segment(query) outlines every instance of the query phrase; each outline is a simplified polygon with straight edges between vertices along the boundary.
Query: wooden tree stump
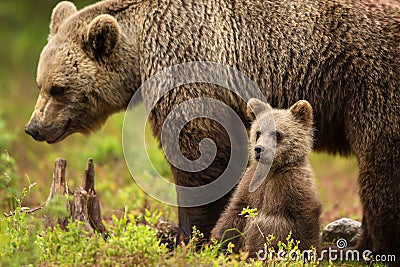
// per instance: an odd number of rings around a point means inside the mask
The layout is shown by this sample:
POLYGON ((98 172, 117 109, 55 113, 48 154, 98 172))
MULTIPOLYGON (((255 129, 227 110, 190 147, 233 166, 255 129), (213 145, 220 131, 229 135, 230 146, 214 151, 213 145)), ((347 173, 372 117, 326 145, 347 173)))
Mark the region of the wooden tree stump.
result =
POLYGON ((95 174, 93 160, 89 158, 82 180, 82 185, 72 192, 68 188, 65 174, 67 165, 67 161, 58 157, 55 162, 54 166, 53 179, 50 191, 50 193, 46 202, 46 206, 49 206, 54 199, 66 198, 66 207, 69 212, 68 216, 61 217, 57 216, 55 218, 51 216, 47 216, 45 220, 47 227, 54 226, 55 221, 59 224, 62 229, 65 229, 70 218, 74 221, 80 221, 84 222, 84 225, 87 230, 94 230, 101 233, 105 233, 106 229, 102 222, 100 203, 95 191, 94 182, 94 178, 95 174))
POLYGON ((53 178, 53 180, 51 186, 50 193, 47 199, 46 204, 47 205, 55 196, 60 195, 64 196, 64 195, 68 194, 68 188, 66 182, 65 174, 66 172, 67 162, 66 160, 61 158, 57 158, 54 163, 53 178))

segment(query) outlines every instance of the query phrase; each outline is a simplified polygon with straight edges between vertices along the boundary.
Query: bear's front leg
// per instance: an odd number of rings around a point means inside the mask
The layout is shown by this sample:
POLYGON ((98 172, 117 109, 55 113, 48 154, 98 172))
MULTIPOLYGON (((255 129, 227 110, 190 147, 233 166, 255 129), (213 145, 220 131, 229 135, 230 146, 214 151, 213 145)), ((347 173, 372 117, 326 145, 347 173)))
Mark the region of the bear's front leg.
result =
POLYGON ((243 233, 246 226, 248 220, 247 220, 246 216, 242 216, 241 213, 243 209, 249 207, 249 203, 251 203, 249 195, 249 185, 251 181, 252 175, 254 172, 254 168, 253 166, 247 169, 239 184, 234 192, 226 209, 222 214, 217 223, 215 227, 212 231, 211 236, 223 242, 226 241, 224 245, 227 245, 228 242, 232 242, 235 246, 234 251, 238 253, 240 249, 243 249, 243 233))
MULTIPOLYGON (((225 207, 229 200, 231 194, 228 194, 216 201, 209 204, 197 207, 178 207, 179 226, 180 236, 178 236, 178 240, 187 243, 191 237, 194 225, 204 236, 204 239, 200 240, 200 244, 201 243, 208 241, 211 235, 211 231, 214 227, 220 215, 223 211, 225 207)), ((178 195, 178 202, 179 200, 179 193, 178 195)))
POLYGON ((392 266, 400 266, 400 139, 393 138, 393 136, 386 136, 382 134, 379 139, 359 156, 359 170, 360 197, 363 207, 363 233, 362 238, 357 246, 358 251, 372 250, 376 256, 383 255, 388 256, 393 254, 396 258, 396 262, 387 262, 392 266))
POLYGON ((215 238, 220 241, 224 243, 224 248, 231 241, 235 246, 233 251, 238 252, 242 248, 243 232, 246 226, 246 222, 247 218, 240 215, 241 211, 247 206, 241 197, 237 194, 241 192, 236 191, 229 204, 227 209, 222 214, 218 221, 211 233, 211 237, 215 238))
POLYGON ((172 165, 171 168, 176 184, 185 188, 178 187, 177 191, 179 210, 179 226, 183 240, 186 241, 191 237, 194 225, 204 235, 204 239, 208 240, 211 232, 224 209, 230 197, 232 191, 240 179, 247 165, 248 154, 247 149, 247 136, 245 131, 243 138, 244 143, 237 142, 233 147, 230 140, 237 140, 233 134, 227 132, 224 126, 210 119, 202 118, 189 122, 180 133, 180 146, 182 150, 182 154, 188 159, 194 161, 203 156, 207 151, 200 153, 199 145, 203 139, 210 139, 215 143, 216 151, 212 163, 201 171, 193 172, 182 170, 172 165), (242 163, 232 159, 233 155, 242 155, 242 163))

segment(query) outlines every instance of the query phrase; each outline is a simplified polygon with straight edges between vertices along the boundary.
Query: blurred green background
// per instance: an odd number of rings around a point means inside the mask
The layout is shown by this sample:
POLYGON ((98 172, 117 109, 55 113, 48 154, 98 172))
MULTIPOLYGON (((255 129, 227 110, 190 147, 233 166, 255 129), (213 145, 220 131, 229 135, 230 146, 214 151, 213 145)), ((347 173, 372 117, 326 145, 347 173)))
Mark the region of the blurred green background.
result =
MULTIPOLYGON (((165 219, 176 220, 176 209, 160 203, 143 193, 134 182, 125 164, 121 142, 121 135, 124 113, 112 116, 100 131, 88 137, 77 134, 71 136, 59 144, 51 145, 36 142, 24 132, 24 128, 33 110, 38 94, 35 81, 36 67, 42 47, 46 44, 51 13, 58 0, 0 0, 0 37, 1 41, 0 60, 0 213, 6 212, 13 208, 13 195, 18 195, 24 187, 36 183, 31 189, 24 201, 25 206, 34 207, 45 201, 48 195, 52 178, 53 162, 58 156, 68 160, 67 178, 69 187, 73 189, 80 185, 82 174, 88 158, 94 158, 96 171, 96 190, 101 199, 104 216, 123 213, 124 209, 140 212, 145 208, 163 210, 165 219)), ((357 195, 357 171, 355 158, 346 159, 320 154, 313 154, 311 159, 316 175, 316 181, 324 206, 323 223, 345 216, 360 219, 361 213, 357 195)), ((156 141, 147 135, 148 146, 154 163, 162 175, 171 179, 168 166, 157 146, 156 141)), ((79 9, 95 1, 74 1, 79 9)), ((141 160, 147 155, 139 155, 137 165, 141 166, 141 160)), ((140 175, 151 175, 153 174, 144 172, 140 175)))

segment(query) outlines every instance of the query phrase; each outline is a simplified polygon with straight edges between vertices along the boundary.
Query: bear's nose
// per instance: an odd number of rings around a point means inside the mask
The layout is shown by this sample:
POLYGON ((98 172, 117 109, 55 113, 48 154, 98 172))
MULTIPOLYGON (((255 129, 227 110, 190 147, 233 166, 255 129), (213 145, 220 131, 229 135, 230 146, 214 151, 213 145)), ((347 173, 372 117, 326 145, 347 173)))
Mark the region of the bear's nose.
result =
POLYGON ((28 123, 25 127, 25 133, 31 136, 35 139, 39 138, 38 137, 37 123, 34 121, 32 121, 28 123))
POLYGON ((260 159, 261 155, 261 153, 266 149, 262 146, 258 145, 257 146, 256 145, 254 149, 255 153, 255 157, 256 159, 260 159))

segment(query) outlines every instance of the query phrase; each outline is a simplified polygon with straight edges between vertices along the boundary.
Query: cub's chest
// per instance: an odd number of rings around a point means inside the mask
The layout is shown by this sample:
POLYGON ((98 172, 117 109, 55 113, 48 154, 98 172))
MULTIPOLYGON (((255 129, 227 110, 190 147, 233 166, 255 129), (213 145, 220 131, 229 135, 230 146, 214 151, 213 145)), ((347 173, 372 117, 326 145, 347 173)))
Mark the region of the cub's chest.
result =
POLYGON ((256 190, 248 194, 247 205, 252 208, 257 208, 257 210, 266 214, 276 214, 288 209, 293 203, 293 199, 291 197, 290 186, 286 185, 282 185, 282 182, 277 181, 269 180, 271 181, 266 181, 256 190))

